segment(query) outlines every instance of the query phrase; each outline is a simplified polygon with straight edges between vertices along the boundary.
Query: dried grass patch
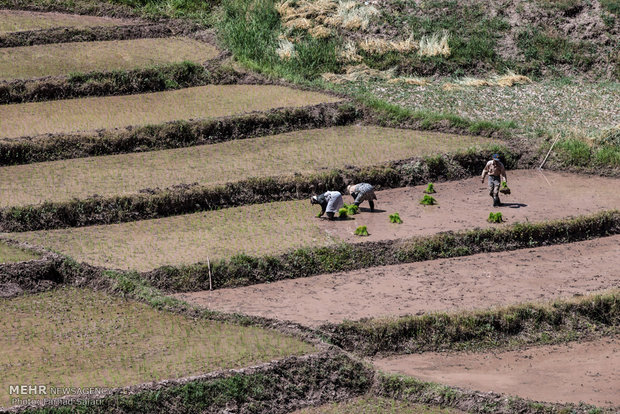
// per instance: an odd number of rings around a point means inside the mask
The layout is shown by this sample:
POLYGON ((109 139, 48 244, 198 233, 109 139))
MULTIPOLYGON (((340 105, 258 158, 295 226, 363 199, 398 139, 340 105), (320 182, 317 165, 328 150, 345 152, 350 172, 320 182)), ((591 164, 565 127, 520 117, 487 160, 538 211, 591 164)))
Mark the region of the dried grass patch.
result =
POLYGON ((198 182, 203 185, 213 185, 257 177, 315 173, 325 169, 334 169, 350 164, 362 167, 390 161, 441 152, 451 152, 492 141, 485 138, 369 126, 349 126, 309 130, 243 140, 236 140, 208 145, 168 150, 65 160, 0 168, 0 207, 35 204, 47 201, 66 201, 76 198, 85 198, 93 194, 104 196, 131 194, 146 188, 166 188, 177 184, 198 182))
POLYGON ((451 51, 448 42, 448 34, 445 30, 440 37, 437 33, 430 36, 423 36, 419 43, 419 47, 418 54, 421 56, 428 56, 428 57, 441 55, 446 57, 450 55, 451 51))
POLYGON ((358 64, 360 65, 348 66, 344 74, 325 73, 321 75, 324 80, 337 84, 341 84, 347 82, 369 81, 374 80, 388 80, 394 78, 394 69, 383 71, 370 68, 365 64, 358 64))
POLYGON ((245 327, 198 319, 191 319, 185 316, 155 309, 145 304, 122 299, 86 289, 64 288, 40 294, 22 296, 11 299, 0 299, 0 328, 4 334, 0 337, 0 364, 3 374, 0 378, 0 406, 10 406, 9 384, 33 384, 72 387, 119 387, 172 378, 177 378, 230 368, 238 368, 287 356, 312 352, 313 347, 298 340, 273 331, 255 327, 245 327))
POLYGON ((76 15, 56 13, 46 13, 26 11, 10 10, 0 10, 0 34, 5 33, 23 31, 49 29, 59 27, 79 27, 102 26, 116 26, 130 23, 127 20, 83 15, 76 15))
POLYGON ((30 136, 48 133, 62 133, 161 123, 171 121, 219 117, 281 107, 298 107, 336 101, 341 99, 319 93, 296 90, 281 86, 265 85, 208 85, 178 90, 123 96, 96 97, 9 105, 0 105, 0 138, 30 136))
POLYGON ((104 71, 135 68, 183 61, 187 60, 199 63, 216 57, 218 53, 217 49, 209 44, 188 38, 171 37, 169 38, 153 38, 111 41, 83 42, 27 46, 28 47, 0 48, 0 80, 5 80, 63 75, 75 72, 104 71))

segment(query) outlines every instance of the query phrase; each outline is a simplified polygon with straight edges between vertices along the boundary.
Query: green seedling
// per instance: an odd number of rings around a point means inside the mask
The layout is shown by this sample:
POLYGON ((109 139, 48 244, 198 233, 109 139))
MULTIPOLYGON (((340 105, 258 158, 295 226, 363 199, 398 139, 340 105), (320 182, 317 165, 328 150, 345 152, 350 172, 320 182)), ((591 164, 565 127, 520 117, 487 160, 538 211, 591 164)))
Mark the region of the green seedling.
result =
POLYGON ((496 213, 490 212, 487 221, 491 223, 499 223, 503 222, 502 212, 497 212, 496 213))
POLYGON ((349 204, 351 205, 344 204, 344 208, 347 209, 347 214, 349 215, 353 215, 358 214, 359 210, 359 208, 358 206, 354 204, 349 204))
POLYGON ((354 234, 358 236, 369 236, 369 234, 367 230, 367 226, 360 226, 355 230, 354 234))
POLYGON ((420 204, 427 205, 433 205, 437 204, 437 202, 435 198, 431 196, 427 195, 424 195, 420 202, 420 204))
POLYGON ((400 218, 399 213, 394 213, 390 215, 389 216, 390 222, 393 223, 399 224, 403 223, 402 219, 400 218))
POLYGON ((340 219, 344 219, 348 218, 348 212, 347 208, 343 208, 345 207, 339 209, 339 217, 340 219))
POLYGON ((505 181, 504 180, 501 184, 500 192, 504 194, 511 194, 511 190, 510 189, 505 181))
POLYGON ((436 192, 434 188, 434 184, 431 182, 432 183, 428 183, 428 185, 426 189, 425 188, 424 193, 429 194, 437 193, 436 192))

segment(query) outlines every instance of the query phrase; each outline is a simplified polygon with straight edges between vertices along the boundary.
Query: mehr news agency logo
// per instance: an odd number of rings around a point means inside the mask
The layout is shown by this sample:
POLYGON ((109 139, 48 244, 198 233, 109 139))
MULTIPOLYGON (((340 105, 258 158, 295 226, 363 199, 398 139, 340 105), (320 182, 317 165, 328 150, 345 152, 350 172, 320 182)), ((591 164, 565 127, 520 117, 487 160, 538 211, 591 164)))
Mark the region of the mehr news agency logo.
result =
POLYGON ((102 399, 94 398, 94 396, 106 394, 110 391, 110 388, 102 387, 72 387, 62 386, 34 385, 10 385, 8 390, 11 397, 11 405, 99 405, 103 403, 102 399))

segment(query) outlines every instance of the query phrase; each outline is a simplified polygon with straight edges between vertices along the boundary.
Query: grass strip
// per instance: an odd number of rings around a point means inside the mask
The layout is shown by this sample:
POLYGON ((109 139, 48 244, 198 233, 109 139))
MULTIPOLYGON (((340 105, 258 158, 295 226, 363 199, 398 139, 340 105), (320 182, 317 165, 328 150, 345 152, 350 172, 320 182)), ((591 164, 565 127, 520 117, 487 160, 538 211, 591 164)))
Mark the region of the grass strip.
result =
POLYGON ((0 208, 0 230, 5 231, 29 231, 125 222, 170 216, 247 205, 306 198, 322 191, 333 190, 344 191, 348 182, 371 182, 383 188, 395 188, 423 183, 429 180, 454 179, 475 175, 484 166, 490 152, 500 153, 510 167, 514 166, 516 156, 506 148, 495 145, 490 149, 471 149, 460 153, 390 162, 378 166, 361 168, 355 167, 314 174, 278 177, 252 178, 217 186, 194 185, 173 187, 166 190, 154 190, 126 196, 94 197, 61 202, 47 202, 35 205, 0 208))
POLYGON ((287 132, 299 129, 306 129, 350 124, 359 118, 359 114, 353 105, 345 103, 330 103, 305 106, 297 108, 291 107, 213 119, 207 119, 192 121, 181 121, 123 129, 119 131, 110 130, 87 134, 63 134, 11 140, 0 140, 0 166, 23 164, 56 160, 127 153, 137 151, 170 149, 215 143, 225 141, 287 132))
POLYGON ((384 355, 443 350, 483 349, 509 345, 540 344, 580 339, 596 333, 612 332, 617 329, 620 323, 620 290, 613 290, 606 293, 593 295, 566 300, 558 300, 544 304, 523 304, 490 310, 453 313, 436 313, 419 316, 408 316, 396 318, 381 318, 335 324, 327 324, 318 329, 325 332, 331 342, 344 349, 366 356, 379 354, 384 355))
POLYGON ((211 262, 211 268, 205 263, 183 266, 165 266, 142 274, 155 287, 170 292, 183 292, 209 289, 209 278, 210 272, 213 289, 248 285, 309 276, 320 274, 340 272, 385 265, 408 263, 443 258, 464 256, 485 252, 497 252, 545 245, 566 243, 620 233, 620 210, 611 210, 592 215, 539 223, 519 223, 500 229, 492 228, 450 233, 442 233, 429 237, 416 237, 405 240, 332 245, 327 247, 301 248, 282 255, 255 257, 240 254, 229 259, 211 262))
POLYGON ((294 414, 397 414, 462 414, 461 410, 454 410, 447 408, 442 408, 434 404, 424 405, 410 403, 406 401, 392 399, 374 396, 370 393, 367 395, 354 399, 308 408, 294 412, 294 414))
POLYGON ((199 64, 188 61, 184 62, 158 65, 147 68, 101 72, 74 73, 70 75, 53 78, 18 80, 0 83, 0 104, 32 102, 93 96, 126 95, 161 91, 213 84, 229 84, 240 83, 244 81, 244 76, 230 68, 217 65, 211 65, 207 68, 199 64))
POLYGON ((534 414, 610 414, 615 411, 610 408, 601 408, 583 403, 578 405, 574 404, 547 403, 535 402, 518 397, 503 395, 491 392, 482 393, 423 381, 410 377, 380 373, 377 377, 373 393, 384 398, 390 398, 417 404, 430 404, 457 409, 472 413, 511 413, 534 414))
POLYGON ((0 48, 16 47, 49 44, 76 42, 84 42, 137 39, 140 38, 151 38, 171 36, 173 32, 167 25, 161 24, 126 24, 121 26, 77 27, 60 27, 37 30, 22 31, 10 33, 0 33, 0 48))
POLYGON ((494 121, 473 121, 451 113, 441 113, 425 110, 413 110, 387 102, 374 96, 367 92, 360 92, 355 94, 355 100, 362 106, 370 110, 368 118, 379 125, 385 126, 396 125, 425 130, 439 128, 443 129, 463 131, 477 135, 507 138, 511 136, 511 131, 517 127, 515 123, 511 121, 498 122, 494 121))
POLYGON ((107 396, 95 404, 80 404, 78 400, 72 405, 45 408, 29 407, 21 412, 42 414, 63 413, 129 413, 184 412, 219 413, 229 410, 240 412, 286 414, 302 406, 327 403, 336 400, 355 397, 367 392, 372 384, 373 374, 371 370, 361 363, 353 360, 340 352, 329 351, 302 357, 291 357, 255 367, 200 376, 185 380, 169 381, 125 389, 122 393, 107 396))

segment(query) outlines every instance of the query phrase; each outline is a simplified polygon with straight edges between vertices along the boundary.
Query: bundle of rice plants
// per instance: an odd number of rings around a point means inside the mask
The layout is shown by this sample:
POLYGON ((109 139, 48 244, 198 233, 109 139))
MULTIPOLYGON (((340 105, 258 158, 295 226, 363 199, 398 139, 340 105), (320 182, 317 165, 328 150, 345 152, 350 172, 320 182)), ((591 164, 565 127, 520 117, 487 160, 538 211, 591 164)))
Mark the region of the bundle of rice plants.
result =
POLYGON ((501 184, 500 192, 504 194, 511 194, 511 190, 510 189, 505 181, 504 180, 501 184))
POLYGON ((399 215, 399 213, 394 213, 390 215, 389 216, 390 222, 393 223, 398 224, 402 224, 403 222, 399 215))
POLYGON ((340 219, 344 219, 348 218, 348 212, 347 208, 342 207, 344 208, 340 208, 338 212, 339 213, 339 217, 340 219))
POLYGON ((424 191, 424 193, 429 194, 437 193, 436 192, 434 188, 434 185, 431 181, 430 183, 428 183, 427 187, 424 191))
POLYGON ((437 204, 437 202, 435 198, 431 196, 427 195, 424 195, 422 199, 420 200, 420 204, 427 205, 433 205, 437 204))
POLYGON ((367 226, 360 226, 355 230, 354 234, 358 236, 369 236, 369 234, 367 230, 367 226))
POLYGON ((487 221, 491 223, 501 223, 503 220, 502 213, 500 212, 495 212, 497 213, 490 212, 487 221))
POLYGON ((348 216, 349 215, 353 215, 358 214, 359 210, 359 208, 358 206, 354 204, 349 204, 351 205, 344 204, 344 207, 347 211, 348 216))

